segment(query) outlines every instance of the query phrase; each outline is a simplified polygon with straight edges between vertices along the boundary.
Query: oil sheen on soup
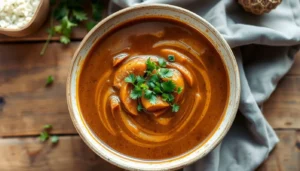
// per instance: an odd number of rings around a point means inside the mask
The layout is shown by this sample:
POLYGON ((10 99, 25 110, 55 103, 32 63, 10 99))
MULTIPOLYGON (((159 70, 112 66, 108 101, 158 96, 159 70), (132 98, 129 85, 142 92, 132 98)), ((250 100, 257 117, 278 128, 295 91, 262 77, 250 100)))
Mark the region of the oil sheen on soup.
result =
POLYGON ((78 82, 78 101, 81 112, 88 126, 101 141, 120 153, 136 158, 147 159, 165 159, 181 155, 201 144, 213 133, 223 117, 227 103, 229 91, 228 78, 227 73, 220 56, 207 39, 191 27, 170 19, 148 18, 129 22, 108 33, 94 45, 82 65, 78 82))

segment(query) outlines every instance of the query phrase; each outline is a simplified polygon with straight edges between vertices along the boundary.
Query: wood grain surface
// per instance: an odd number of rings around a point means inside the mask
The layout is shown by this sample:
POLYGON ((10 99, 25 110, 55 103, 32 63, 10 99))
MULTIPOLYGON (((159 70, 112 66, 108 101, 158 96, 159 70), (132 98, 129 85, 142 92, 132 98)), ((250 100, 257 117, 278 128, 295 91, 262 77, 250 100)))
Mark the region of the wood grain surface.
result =
POLYGON ((29 137, 27 138, 6 138, 0 139, 0 170, 3 171, 120 171, 122 170, 108 163, 100 158, 87 147, 81 139, 77 136, 61 136, 58 145, 53 145, 50 143, 42 143, 36 138, 29 137))

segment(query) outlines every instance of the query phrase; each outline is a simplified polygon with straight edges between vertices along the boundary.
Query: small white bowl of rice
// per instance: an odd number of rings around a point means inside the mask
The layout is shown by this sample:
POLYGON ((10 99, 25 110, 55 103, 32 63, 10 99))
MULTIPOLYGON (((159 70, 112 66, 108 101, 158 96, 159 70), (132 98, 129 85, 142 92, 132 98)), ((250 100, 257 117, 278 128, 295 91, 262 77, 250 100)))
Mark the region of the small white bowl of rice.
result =
POLYGON ((0 0, 0 33, 9 36, 16 37, 20 37, 28 35, 36 31, 44 22, 47 18, 49 10, 49 0, 0 0))

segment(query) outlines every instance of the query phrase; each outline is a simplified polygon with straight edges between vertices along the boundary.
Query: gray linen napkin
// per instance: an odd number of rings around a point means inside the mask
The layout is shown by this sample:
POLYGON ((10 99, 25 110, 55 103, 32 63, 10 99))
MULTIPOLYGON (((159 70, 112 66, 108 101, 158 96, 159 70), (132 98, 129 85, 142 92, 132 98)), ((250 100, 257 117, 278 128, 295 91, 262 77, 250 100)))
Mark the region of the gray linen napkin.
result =
POLYGON ((210 153, 207 156, 184 169, 186 171, 202 170, 213 171, 248 171, 255 170, 267 157, 278 141, 279 141, 274 131, 263 116, 260 106, 263 102, 267 100, 276 87, 277 83, 290 68, 293 62, 294 54, 300 49, 300 0, 285 0, 274 10, 267 14, 260 16, 253 15, 245 12, 236 0, 133 0, 111 0, 108 11, 112 12, 122 8, 139 4, 156 3, 166 3, 180 6, 190 10, 201 16, 217 28, 217 29, 225 38, 233 50, 239 66, 242 90, 239 111, 232 127, 221 143, 210 153))

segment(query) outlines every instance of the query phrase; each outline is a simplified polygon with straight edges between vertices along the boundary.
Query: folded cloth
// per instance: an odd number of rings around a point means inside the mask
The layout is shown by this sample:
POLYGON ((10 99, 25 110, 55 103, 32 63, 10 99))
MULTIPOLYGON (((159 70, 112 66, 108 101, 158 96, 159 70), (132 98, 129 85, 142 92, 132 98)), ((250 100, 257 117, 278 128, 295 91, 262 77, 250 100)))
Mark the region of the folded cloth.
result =
POLYGON ((236 0, 135 0, 111 0, 108 11, 113 12, 119 9, 139 4, 158 3, 165 3, 177 5, 192 11, 204 18, 216 28, 225 38, 233 50, 239 66, 241 81, 241 99, 238 113, 232 127, 221 143, 210 153, 206 156, 193 164, 183 169, 186 171, 248 171, 255 170, 268 156, 270 152, 279 141, 274 131, 264 117, 260 108, 263 103, 275 89, 278 82, 289 69, 293 63, 294 54, 300 49, 300 0, 283 0, 280 5, 269 13, 259 16, 245 12, 236 0))

